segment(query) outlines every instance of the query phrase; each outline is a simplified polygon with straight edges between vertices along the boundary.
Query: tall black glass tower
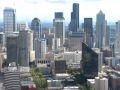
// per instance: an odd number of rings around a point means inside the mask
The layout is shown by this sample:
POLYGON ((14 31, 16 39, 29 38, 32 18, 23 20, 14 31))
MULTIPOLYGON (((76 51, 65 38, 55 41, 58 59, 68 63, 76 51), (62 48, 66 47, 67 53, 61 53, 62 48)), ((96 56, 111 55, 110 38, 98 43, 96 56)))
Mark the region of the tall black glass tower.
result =
POLYGON ((71 13, 71 21, 69 26, 69 30, 73 32, 76 32, 79 27, 79 4, 77 3, 73 3, 73 11, 71 13))
POLYGON ((87 45, 84 43, 82 43, 82 54, 81 67, 82 72, 84 76, 88 79, 93 78, 98 75, 98 54, 87 45))
POLYGON ((86 34, 86 43, 91 49, 93 46, 93 31, 92 18, 84 18, 84 31, 86 34))

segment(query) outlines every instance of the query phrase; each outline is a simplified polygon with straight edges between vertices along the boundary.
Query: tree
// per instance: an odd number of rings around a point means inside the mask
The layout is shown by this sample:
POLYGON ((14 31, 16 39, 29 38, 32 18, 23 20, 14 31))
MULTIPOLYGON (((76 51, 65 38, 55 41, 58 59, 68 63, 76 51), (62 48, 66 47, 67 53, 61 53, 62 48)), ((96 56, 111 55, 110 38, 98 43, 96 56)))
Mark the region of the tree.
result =
POLYGON ((47 87, 47 83, 45 78, 41 78, 41 84, 43 88, 46 88, 47 87))

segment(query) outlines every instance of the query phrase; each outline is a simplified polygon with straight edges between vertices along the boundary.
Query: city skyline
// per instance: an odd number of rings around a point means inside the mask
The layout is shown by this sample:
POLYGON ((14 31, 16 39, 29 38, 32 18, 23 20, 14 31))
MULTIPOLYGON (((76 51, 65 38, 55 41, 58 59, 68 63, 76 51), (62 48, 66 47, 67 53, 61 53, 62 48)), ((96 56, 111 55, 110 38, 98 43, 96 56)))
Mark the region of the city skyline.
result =
POLYGON ((70 17, 72 9, 72 4, 75 3, 79 3, 79 12, 80 22, 83 22, 84 18, 87 17, 92 17, 94 23, 96 20, 96 14, 101 10, 105 13, 106 17, 106 20, 108 20, 108 22, 115 22, 119 20, 120 14, 119 12, 118 14, 118 9, 120 8, 119 3, 120 1, 118 0, 111 1, 107 0, 19 0, 21 1, 15 0, 3 0, 5 1, 0 0, 0 20, 3 21, 3 9, 6 7, 12 7, 16 9, 16 13, 17 21, 30 21, 35 17, 39 18, 42 22, 52 22, 52 21, 54 17, 54 12, 64 12, 65 22, 70 22, 70 17))

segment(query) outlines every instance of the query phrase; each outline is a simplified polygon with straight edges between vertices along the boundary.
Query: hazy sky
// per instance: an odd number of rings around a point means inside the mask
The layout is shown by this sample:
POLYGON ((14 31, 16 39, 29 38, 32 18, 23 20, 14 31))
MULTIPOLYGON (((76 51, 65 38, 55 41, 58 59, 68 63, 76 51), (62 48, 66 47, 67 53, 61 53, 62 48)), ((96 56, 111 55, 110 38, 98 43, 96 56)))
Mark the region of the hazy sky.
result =
POLYGON ((64 16, 67 23, 68 22, 70 21, 70 16, 72 9, 72 3, 76 2, 80 4, 79 5, 80 13, 79 11, 80 17, 80 21, 83 21, 84 17, 93 17, 94 22, 96 19, 96 14, 101 10, 105 13, 106 17, 107 20, 111 22, 113 21, 116 22, 118 20, 120 20, 120 0, 0 0, 0 20, 3 20, 3 11, 4 7, 14 7, 16 10, 16 14, 18 22, 19 21, 23 21, 27 20, 31 21, 34 17, 37 17, 43 22, 47 21, 52 22, 52 21, 54 17, 54 12, 64 12, 64 16))

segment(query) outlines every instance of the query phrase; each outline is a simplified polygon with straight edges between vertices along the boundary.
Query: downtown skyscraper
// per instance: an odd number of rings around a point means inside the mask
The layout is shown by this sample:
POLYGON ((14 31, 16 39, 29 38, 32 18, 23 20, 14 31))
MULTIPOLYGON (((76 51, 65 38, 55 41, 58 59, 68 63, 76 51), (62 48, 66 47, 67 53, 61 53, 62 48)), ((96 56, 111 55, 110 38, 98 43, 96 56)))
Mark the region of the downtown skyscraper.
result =
POLYGON ((79 27, 79 4, 77 3, 73 3, 73 11, 71 13, 71 21, 69 25, 69 30, 73 32, 77 32, 77 30, 79 27))
POLYGON ((34 38, 42 38, 42 34, 41 23, 39 19, 38 18, 34 18, 31 23, 31 30, 35 31, 34 32, 34 38))
POLYGON ((114 42, 115 46, 115 52, 120 52, 120 19, 117 23, 116 21, 116 30, 115 43, 114 42))
POLYGON ((3 14, 4 18, 4 27, 5 37, 11 36, 12 35, 15 30, 16 32, 16 10, 12 8, 8 8, 8 7, 4 9, 4 16, 3 14))
POLYGON ((19 44, 18 51, 19 52, 18 55, 18 62, 20 66, 29 67, 29 63, 31 60, 30 59, 32 58, 30 58, 32 54, 31 53, 33 50, 33 32, 31 30, 27 29, 28 30, 23 30, 19 32, 19 34, 18 41, 19 39, 18 44, 19 44))
POLYGON ((60 43, 59 41, 60 45, 60 46, 64 46, 63 45, 65 41, 65 28, 64 21, 63 12, 55 12, 55 18, 53 20, 53 26, 55 30, 54 31, 55 35, 54 36, 55 40, 56 40, 60 39, 60 43))
POLYGON ((104 42, 105 41, 104 37, 105 33, 104 34, 106 27, 105 29, 106 25, 105 18, 105 14, 101 11, 97 14, 96 19, 96 48, 103 48, 104 42))
POLYGON ((92 48, 93 46, 93 27, 92 18, 84 18, 84 31, 86 35, 86 44, 90 47, 92 48))

